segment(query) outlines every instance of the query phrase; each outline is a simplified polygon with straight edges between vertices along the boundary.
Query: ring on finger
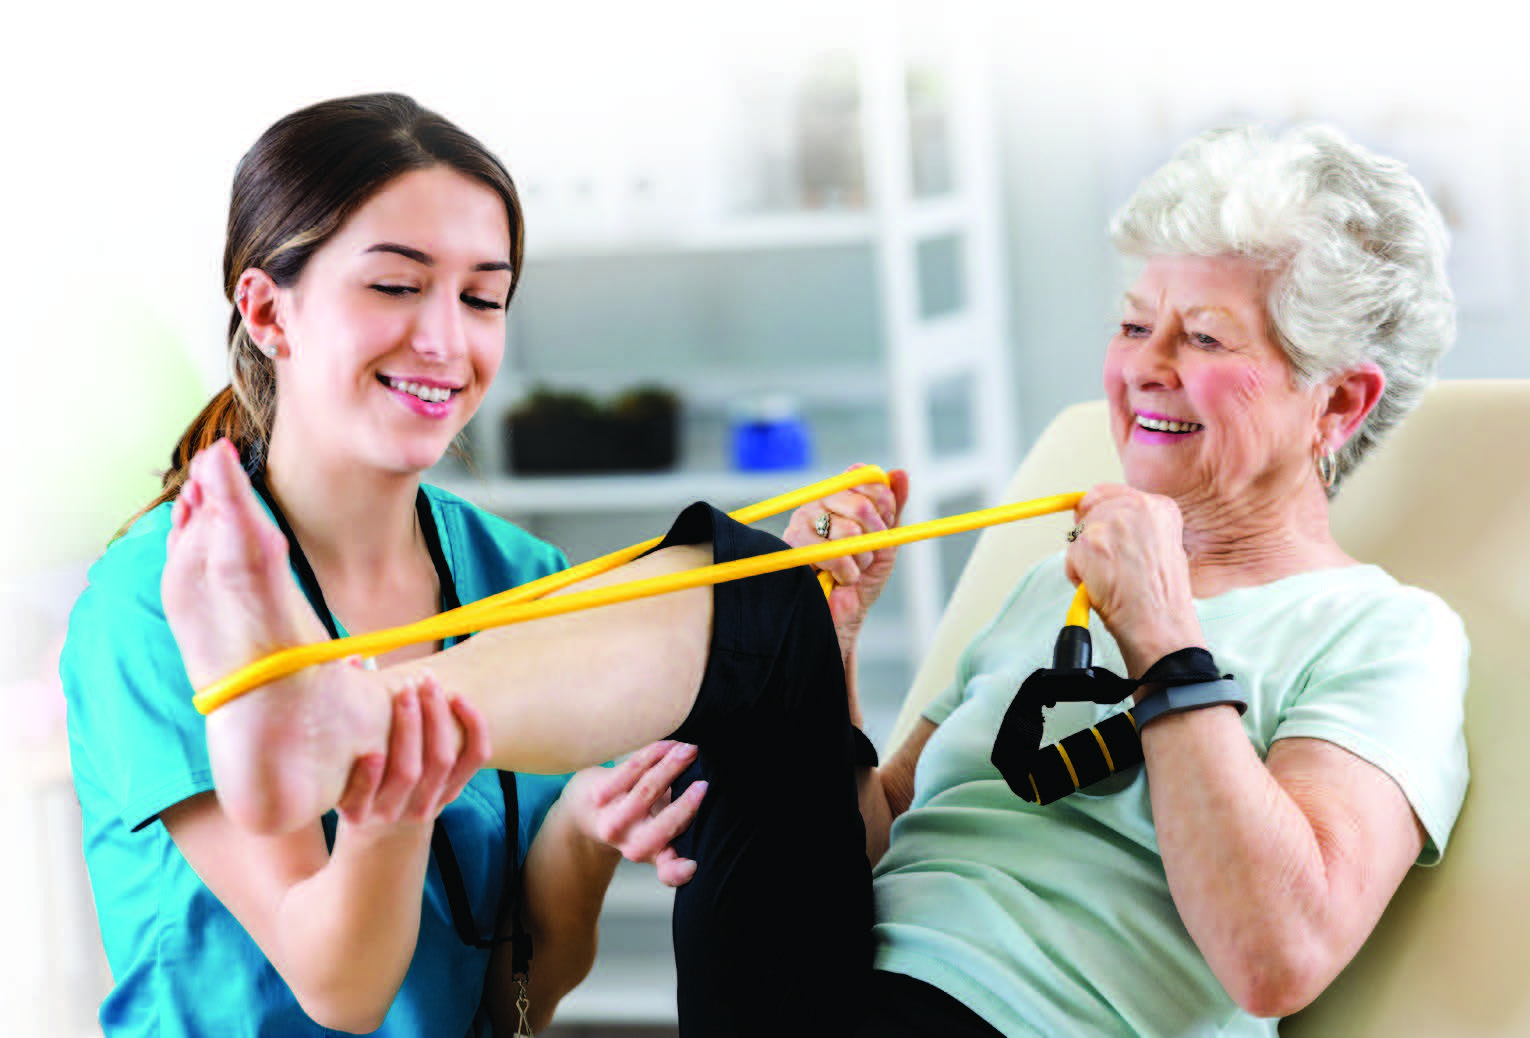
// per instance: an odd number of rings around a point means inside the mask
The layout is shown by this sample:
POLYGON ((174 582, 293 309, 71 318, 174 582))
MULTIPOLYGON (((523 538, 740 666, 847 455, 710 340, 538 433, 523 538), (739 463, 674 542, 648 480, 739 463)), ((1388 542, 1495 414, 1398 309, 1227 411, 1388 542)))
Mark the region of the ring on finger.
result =
POLYGON ((830 534, 832 519, 831 515, 827 510, 819 514, 814 523, 814 529, 818 536, 824 539, 828 539, 830 534))
POLYGON ((1085 528, 1085 524, 1081 522, 1068 531, 1066 538, 1067 542, 1072 543, 1078 539, 1083 533, 1085 528))

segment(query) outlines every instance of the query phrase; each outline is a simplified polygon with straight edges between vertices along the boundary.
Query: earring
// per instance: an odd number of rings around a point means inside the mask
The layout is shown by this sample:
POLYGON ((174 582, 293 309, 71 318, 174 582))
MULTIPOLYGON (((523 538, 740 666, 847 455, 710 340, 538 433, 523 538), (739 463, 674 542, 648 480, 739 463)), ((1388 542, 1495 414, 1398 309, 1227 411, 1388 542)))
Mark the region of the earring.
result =
POLYGON ((1325 445, 1319 445, 1314 451, 1315 462, 1320 481, 1325 489, 1330 488, 1334 485, 1338 474, 1338 463, 1336 454, 1332 447, 1325 445))
POLYGON ((258 344, 257 347, 267 358, 274 360, 277 356, 277 346, 273 343, 267 342, 258 344))

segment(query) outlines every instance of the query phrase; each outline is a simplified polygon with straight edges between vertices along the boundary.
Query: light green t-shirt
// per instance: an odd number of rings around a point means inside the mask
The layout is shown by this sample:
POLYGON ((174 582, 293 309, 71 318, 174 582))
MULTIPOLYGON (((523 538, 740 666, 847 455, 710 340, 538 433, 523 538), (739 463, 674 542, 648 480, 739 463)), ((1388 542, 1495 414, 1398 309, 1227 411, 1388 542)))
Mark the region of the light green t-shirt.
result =
MULTIPOLYGON (((1033 670, 1046 665, 1073 591, 1058 554, 1035 567, 960 659, 955 683, 924 712, 938 727, 919 759, 912 807, 893 824, 891 847, 876 869, 876 968, 913 976, 948 991, 1008 1036, 1274 1036, 1277 1021, 1253 1018, 1230 1000, 1187 932, 1172 901, 1156 839, 1144 767, 1136 766, 1044 808, 1015 797, 989 759, 995 733, 1017 687, 1033 670)), ((1372 565, 1302 574, 1196 602, 1204 634, 1222 672, 1234 674, 1250 701, 1241 723, 1262 759, 1276 738, 1322 738, 1358 755, 1396 779, 1429 836, 1419 864, 1437 863, 1464 796, 1468 774, 1462 723, 1468 646, 1459 618, 1437 596, 1399 583, 1372 565)), ((1122 707, 1066 702, 1047 712, 1046 744, 1094 723, 1122 707)), ((1119 650, 1095 620, 1095 664, 1125 674, 1119 650)))

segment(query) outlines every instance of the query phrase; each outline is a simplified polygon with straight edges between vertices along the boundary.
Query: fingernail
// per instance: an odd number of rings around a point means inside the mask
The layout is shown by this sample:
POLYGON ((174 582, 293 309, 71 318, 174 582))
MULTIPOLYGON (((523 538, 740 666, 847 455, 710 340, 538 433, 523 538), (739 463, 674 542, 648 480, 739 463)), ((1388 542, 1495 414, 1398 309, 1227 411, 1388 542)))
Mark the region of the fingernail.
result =
POLYGON ((708 784, 706 780, 698 780, 691 785, 687 790, 687 794, 693 793, 698 800, 707 792, 708 784))

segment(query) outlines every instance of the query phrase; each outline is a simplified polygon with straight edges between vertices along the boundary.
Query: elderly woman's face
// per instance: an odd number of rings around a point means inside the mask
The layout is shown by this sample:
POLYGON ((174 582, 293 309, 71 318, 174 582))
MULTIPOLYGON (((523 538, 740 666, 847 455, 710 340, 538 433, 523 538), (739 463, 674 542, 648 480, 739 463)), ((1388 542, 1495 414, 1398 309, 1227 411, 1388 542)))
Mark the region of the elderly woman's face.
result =
POLYGON ((1236 257, 1209 258, 1168 256, 1151 258, 1125 298, 1120 329, 1109 344, 1104 371, 1105 390, 1111 406, 1112 428, 1128 484, 1143 490, 1175 497, 1183 504, 1201 501, 1257 503, 1249 494, 1267 494, 1310 473, 1318 407, 1314 392, 1296 388, 1288 360, 1271 338, 1265 306, 1266 272, 1254 262, 1236 257))

